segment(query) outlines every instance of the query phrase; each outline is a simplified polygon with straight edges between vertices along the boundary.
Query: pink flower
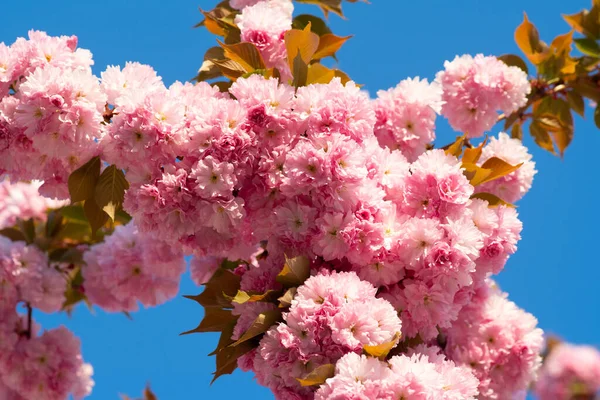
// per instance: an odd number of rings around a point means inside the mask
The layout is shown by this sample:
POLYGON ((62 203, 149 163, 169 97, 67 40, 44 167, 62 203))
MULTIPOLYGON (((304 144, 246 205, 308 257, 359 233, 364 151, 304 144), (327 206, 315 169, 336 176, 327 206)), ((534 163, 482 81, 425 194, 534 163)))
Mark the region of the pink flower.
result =
POLYGON ((138 309, 137 301, 146 306, 155 306, 163 303, 174 297, 178 292, 180 276, 185 271, 185 263, 181 254, 175 253, 174 249, 150 236, 139 233, 134 224, 131 223, 125 226, 118 226, 113 234, 108 237, 105 242, 93 246, 84 255, 85 265, 82 270, 86 295, 91 302, 110 312, 127 311, 134 311, 138 309))
POLYGON ((600 389, 600 351, 590 346, 580 346, 562 343, 551 349, 550 353, 545 360, 537 381, 535 385, 535 393, 540 400, 567 400, 579 396, 588 396, 593 397, 600 389))
POLYGON ((455 130, 467 133, 469 137, 477 137, 482 136, 484 132, 490 130, 497 121, 497 110, 510 114, 526 104, 527 96, 531 89, 525 73, 516 67, 510 67, 494 57, 474 56, 464 55, 444 64, 445 70, 437 74, 436 81, 440 83, 443 90, 442 99, 445 103, 442 107, 442 114, 447 117, 451 125, 455 130))
POLYGON ((225 162, 222 163, 216 162, 212 156, 208 156, 196 164, 191 173, 190 178, 195 180, 195 184, 194 189, 198 195, 204 198, 221 197, 227 198, 231 196, 231 192, 237 182, 237 177, 233 174, 234 168, 232 164, 225 162))

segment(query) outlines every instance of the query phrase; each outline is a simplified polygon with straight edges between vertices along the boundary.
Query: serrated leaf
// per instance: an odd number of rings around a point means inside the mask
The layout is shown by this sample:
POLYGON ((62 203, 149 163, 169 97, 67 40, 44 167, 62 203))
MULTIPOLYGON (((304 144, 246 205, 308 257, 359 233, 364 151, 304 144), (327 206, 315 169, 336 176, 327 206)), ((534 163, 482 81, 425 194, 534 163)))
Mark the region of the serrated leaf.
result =
POLYGON ((572 110, 576 112, 583 117, 584 117, 585 113, 585 105, 583 97, 578 93, 572 90, 572 91, 567 92, 567 99, 568 103, 572 110))
POLYGON ((335 374, 335 365, 331 364, 324 364, 319 366, 314 369, 308 374, 302 378, 296 378, 300 385, 304 387, 309 386, 316 386, 325 383, 327 379, 333 377, 335 374))
POLYGON ((455 142, 454 142, 446 147, 445 148, 445 153, 449 155, 452 155, 456 157, 459 157, 462 153, 463 144, 466 137, 467 136, 457 136, 455 142))
POLYGON ((14 228, 5 228, 0 230, 0 235, 5 237, 11 240, 12 241, 26 241, 25 235, 18 229, 14 228))
POLYGON ((381 359, 385 359, 391 350, 397 345, 399 340, 401 336, 400 332, 397 332, 392 339, 388 342, 377 345, 370 346, 368 345, 363 346, 363 351, 367 354, 381 359))
POLYGON ((491 172, 483 181, 477 184, 482 184, 502 177, 507 175, 517 170, 521 167, 523 163, 512 165, 498 157, 491 157, 483 163, 481 167, 484 169, 490 170, 491 172))
POLYGON ((193 296, 189 295, 185 295, 184 297, 195 301, 206 308, 207 307, 211 307, 232 308, 231 302, 223 295, 231 296, 235 296, 240 287, 241 277, 231 271, 221 268, 219 268, 213 275, 209 281, 205 284, 203 292, 198 295, 193 296))
POLYGON ((262 70, 266 69, 264 61, 258 49, 252 43, 246 42, 228 45, 219 41, 220 46, 223 48, 225 57, 239 63, 246 72, 252 72, 256 70, 262 70))
POLYGON ((510 66, 514 66, 519 68, 527 74, 528 74, 528 69, 527 65, 524 60, 520 57, 516 55, 512 54, 506 54, 498 57, 497 58, 502 61, 507 65, 510 66))
POLYGON ((464 174, 467 178, 471 184, 471 185, 476 186, 480 184, 485 181, 485 180, 492 172, 491 170, 483 168, 475 164, 470 163, 466 163, 462 162, 462 168, 464 168, 464 174))
POLYGON ((211 384, 215 382, 220 376, 233 373, 237 367, 237 362, 238 358, 254 349, 255 345, 249 342, 244 342, 238 346, 225 348, 216 353, 216 363, 217 367, 211 384))
POLYGON ((304 256, 300 256, 288 259, 286 255, 284 265, 281 271, 276 278, 277 281, 286 287, 294 287, 303 284, 310 275, 310 260, 304 256))
POLYGON ((229 325, 232 321, 238 318, 232 314, 231 310, 227 310, 215 307, 205 307, 205 314, 203 319, 197 327, 191 330, 182 333, 179 335, 185 335, 194 333, 213 332, 220 332, 229 325))
POLYGON ((264 333, 272 326, 281 320, 281 311, 277 310, 270 310, 259 314, 249 328, 243 333, 239 339, 230 345, 230 346, 234 347, 239 345, 264 333))
POLYGON ((502 205, 507 206, 512 208, 516 207, 514 205, 504 201, 497 196, 493 194, 489 193, 476 193, 471 196, 471 198, 474 198, 484 200, 488 202, 489 203, 489 207, 496 207, 500 205, 502 205))
POLYGON ((229 59, 224 60, 211 60, 214 64, 218 66, 223 76, 234 81, 245 74, 246 72, 245 68, 237 62, 229 59))
POLYGON ((129 188, 129 184, 126 179, 124 173, 114 165, 111 165, 104 170, 98 179, 96 186, 94 198, 97 205, 108 214, 111 219, 114 220, 116 211, 122 206, 124 199, 125 191, 129 188))
POLYGON ((482 154, 483 147, 487 142, 487 138, 481 143, 477 147, 467 148, 464 149, 464 153, 462 158, 462 162, 465 163, 476 164, 477 162, 480 158, 482 154))
POLYGON ((303 14, 295 17, 292 22, 292 28, 302 30, 310 23, 311 25, 311 31, 315 33, 320 36, 328 33, 332 33, 331 29, 327 26, 326 22, 319 17, 308 14, 303 14))
POLYGON ((582 53, 593 57, 600 58, 600 47, 596 41, 592 39, 588 38, 577 38, 579 39, 574 39, 575 47, 582 53))
POLYGON ((315 84, 326 84, 330 82, 335 76, 335 71, 326 67, 319 63, 314 63, 308 66, 307 79, 306 85, 315 84))
POLYGON ((320 36, 319 41, 318 47, 315 53, 312 58, 317 60, 331 56, 334 56, 335 54, 342 46, 352 36, 341 37, 330 33, 320 36))
POLYGON ((97 181, 100 175, 100 171, 101 163, 100 159, 97 155, 80 167, 71 173, 68 179, 68 186, 71 202, 74 203, 93 198, 97 181))
POLYGON ((294 71, 294 66, 298 54, 300 55, 300 59, 307 65, 309 64, 319 45, 319 36, 311 31, 311 25, 310 23, 302 30, 293 29, 286 32, 284 36, 287 53, 288 62, 290 70, 294 71))
POLYGON ((545 46, 540 42, 539 35, 537 28, 529 21, 526 13, 524 13, 524 21, 519 25, 515 31, 515 40, 518 46, 531 62, 537 65, 541 63, 546 58, 547 52, 545 46))
POLYGON ((99 207, 93 199, 90 199, 85 201, 83 206, 84 212, 89 223, 91 228, 92 237, 95 238, 97 230, 101 228, 109 221, 109 216, 104 210, 99 207))

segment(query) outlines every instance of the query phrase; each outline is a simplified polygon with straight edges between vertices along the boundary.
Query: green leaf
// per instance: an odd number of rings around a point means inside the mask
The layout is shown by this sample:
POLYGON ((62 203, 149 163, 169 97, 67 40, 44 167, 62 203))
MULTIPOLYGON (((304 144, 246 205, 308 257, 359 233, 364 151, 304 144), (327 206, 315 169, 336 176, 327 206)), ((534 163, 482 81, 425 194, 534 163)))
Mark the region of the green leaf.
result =
POLYGON ((96 184, 100 175, 101 162, 99 157, 97 156, 90 160, 85 164, 72 172, 68 179, 68 186, 71 202, 74 203, 93 198, 95 191, 96 184))
POLYGON ((296 378, 300 385, 304 387, 309 386, 317 386, 325 383, 328 378, 332 378, 335 374, 335 365, 331 364, 324 364, 317 367, 304 377, 302 378, 296 378))
POLYGON ((292 22, 292 28, 302 30, 310 23, 311 25, 311 31, 315 33, 320 36, 328 33, 332 33, 331 29, 327 26, 325 21, 319 17, 308 14, 302 14, 294 18, 292 22))
POLYGON ((87 219, 91 227, 92 238, 96 238, 96 232, 105 225, 108 221, 109 215, 99 207, 93 199, 90 199, 85 201, 83 209, 87 219))
POLYGON ((593 57, 600 58, 600 47, 596 41, 592 39, 588 38, 577 38, 579 39, 574 39, 575 47, 582 53, 593 57))
POLYGON ((5 228, 0 230, 0 235, 5 237, 11 240, 12 241, 26 241, 25 235, 18 229, 14 228, 5 228))
POLYGON ((239 345, 264 333, 272 326, 281 320, 281 311, 277 310, 270 310, 259 314, 250 327, 243 333, 239 339, 230 345, 230 346, 234 347, 239 345))
POLYGON ((304 256, 300 256, 288 259, 286 255, 283 268, 276 278, 277 281, 286 287, 294 287, 303 284, 310 275, 310 260, 304 256))
POLYGON ((113 221, 115 218, 115 212, 123 205, 125 191, 129 188, 129 184, 125 178, 124 173, 114 165, 111 165, 104 170, 100 176, 96 185, 95 194, 94 198, 97 205, 108 214, 108 215, 113 221))
POLYGON ((363 351, 367 354, 381 359, 385 359, 392 349, 397 345, 401 335, 400 332, 397 332, 391 341, 379 345, 369 346, 363 346, 363 351))
POLYGON ((567 100, 570 107, 576 112, 583 117, 584 117, 585 111, 585 105, 583 97, 578 93, 577 92, 572 90, 572 91, 567 92, 567 100))
POLYGON ((65 310, 71 309, 74 305, 86 299, 83 289, 83 282, 84 282, 82 273, 81 268, 77 268, 73 273, 71 278, 68 283, 67 288, 65 292, 65 301, 62 306, 62 309, 65 310))
POLYGON ((507 65, 510 66, 514 66, 519 68, 527 74, 528 74, 528 69, 527 65, 524 60, 520 57, 516 55, 512 54, 506 54, 498 57, 497 58, 502 61, 507 65))
POLYGON ((80 222, 83 223, 87 223, 87 221, 82 205, 72 205, 63 207, 58 210, 62 216, 70 221, 80 222))
POLYGON ((501 199, 497 196, 493 194, 489 193, 476 193, 471 196, 471 198, 474 198, 484 200, 488 202, 489 203, 489 207, 496 207, 500 205, 508 206, 509 207, 514 208, 515 206, 501 199))

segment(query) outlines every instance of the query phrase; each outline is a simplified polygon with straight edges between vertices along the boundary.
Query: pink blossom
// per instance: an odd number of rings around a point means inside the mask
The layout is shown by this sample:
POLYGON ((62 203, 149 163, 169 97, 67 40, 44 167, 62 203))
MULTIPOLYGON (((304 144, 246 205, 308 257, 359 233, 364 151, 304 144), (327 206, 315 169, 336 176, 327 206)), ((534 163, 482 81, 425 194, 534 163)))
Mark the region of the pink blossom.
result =
POLYGON ((185 271, 185 264, 182 255, 174 252, 171 247, 149 236, 139 233, 134 224, 131 223, 125 226, 118 226, 113 234, 106 238, 105 242, 93 246, 84 255, 84 260, 86 264, 82 269, 85 292, 91 302, 110 312, 127 311, 134 311, 138 309, 137 301, 146 306, 155 306, 163 303, 174 297, 178 292, 180 276, 185 271))
POLYGON ((592 398, 600 389, 600 353, 595 347, 561 343, 551 349, 549 354, 545 359, 535 386, 535 393, 540 400, 567 400, 579 396, 592 398))
POLYGON ((494 57, 464 55, 456 58, 451 62, 447 61, 444 64, 445 70, 437 74, 436 80, 440 83, 443 90, 442 99, 445 103, 442 107, 442 114, 447 117, 451 125, 455 130, 467 133, 469 137, 477 137, 482 136, 484 132, 490 130, 498 119, 497 110, 510 114, 526 104, 527 96, 531 90, 526 74, 517 67, 510 67, 494 57))

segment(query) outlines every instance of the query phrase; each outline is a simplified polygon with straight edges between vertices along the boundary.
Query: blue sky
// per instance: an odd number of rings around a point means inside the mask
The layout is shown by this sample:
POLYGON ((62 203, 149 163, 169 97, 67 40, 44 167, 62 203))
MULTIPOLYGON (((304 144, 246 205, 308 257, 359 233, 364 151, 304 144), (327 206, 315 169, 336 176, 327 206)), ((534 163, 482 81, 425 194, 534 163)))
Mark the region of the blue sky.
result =
MULTIPOLYGON (((523 237, 516 255, 512 257, 497 280, 513 301, 539 318, 540 327, 573 342, 600 345, 600 299, 597 288, 600 277, 600 263, 597 256, 600 215, 596 208, 600 193, 595 169, 596 153, 600 146, 600 134, 592 121, 577 117, 575 138, 563 161, 532 146, 538 171, 532 190, 519 204, 518 210, 524 225, 523 237)), ((331 16, 330 23, 335 33, 354 36, 339 53, 340 67, 374 96, 377 90, 393 86, 404 77, 420 76, 431 79, 447 59, 463 53, 501 54, 519 52, 513 40, 513 33, 525 10, 547 41, 569 29, 560 16, 589 6, 589 0, 506 0, 500 3, 482 0, 421 1, 372 0, 372 4, 346 4, 347 21, 331 16)), ((96 386, 90 400, 118 399, 118 393, 138 395, 148 381, 162 400, 217 398, 229 399, 242 395, 248 399, 271 399, 269 391, 256 385, 249 374, 237 373, 222 378, 209 387, 214 360, 208 356, 218 337, 208 334, 179 337, 178 333, 194 327, 201 318, 201 308, 195 303, 180 297, 166 305, 133 314, 133 320, 97 311, 93 315, 82 305, 72 317, 36 315, 45 328, 65 324, 82 339, 84 358, 94 365, 96 386)), ((127 60, 151 64, 167 83, 191 78, 201 63, 204 50, 217 43, 206 31, 191 28, 200 18, 197 8, 211 9, 217 0, 122 0, 117 2, 62 0, 58 1, 20 0, 3 3, 0 40, 9 44, 32 28, 46 31, 53 35, 78 34, 81 46, 94 52, 96 74, 109 65, 123 65, 127 60)), ((448 143, 455 135, 443 121, 438 128, 439 143, 448 143)), ((198 291, 186 275, 182 283, 181 294, 192 294, 198 291)), ((319 12, 316 8, 306 6, 298 11, 319 12)))

